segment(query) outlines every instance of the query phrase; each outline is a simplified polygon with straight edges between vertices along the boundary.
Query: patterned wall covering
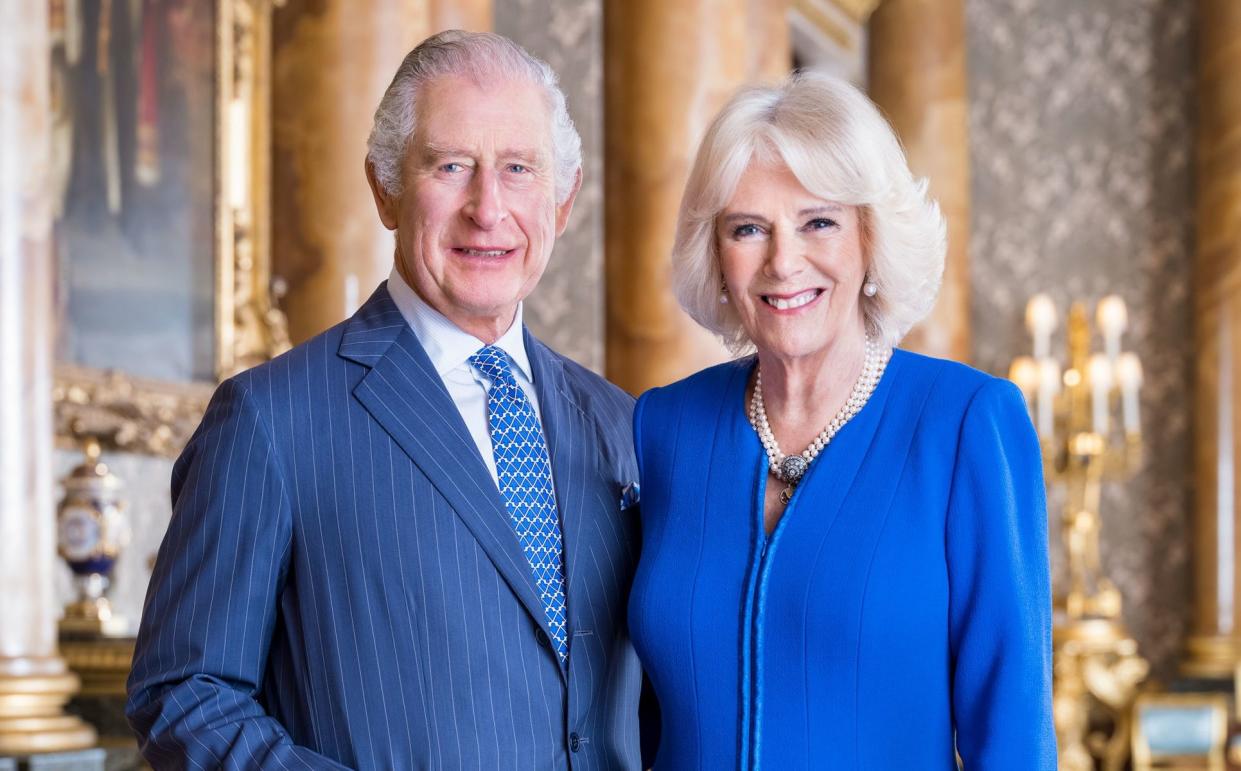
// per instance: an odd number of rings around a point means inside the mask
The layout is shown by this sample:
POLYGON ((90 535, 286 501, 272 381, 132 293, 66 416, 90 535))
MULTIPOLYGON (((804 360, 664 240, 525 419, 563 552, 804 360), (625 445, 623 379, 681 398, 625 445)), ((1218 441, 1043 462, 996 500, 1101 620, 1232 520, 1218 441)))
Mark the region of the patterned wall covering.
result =
MULTIPOLYGON (((1149 440, 1144 468, 1133 480, 1107 488, 1103 505, 1103 562, 1125 597, 1125 619, 1160 676, 1172 677, 1188 623, 1190 514, 1190 318, 1187 305, 1193 240, 1192 168, 1195 4, 1172 0, 967 0, 974 219, 971 252, 975 365, 1002 374, 1014 353, 1029 351, 1022 318, 1025 300, 1035 291, 1048 291, 1063 311, 1069 300, 1119 293, 1129 305, 1131 325, 1124 344, 1142 356, 1146 378, 1143 423, 1149 440)), ((1063 323, 1056 344, 1063 346, 1063 323)), ((1064 565, 1055 560, 1057 578, 1064 565)))
POLYGON ((548 63, 560 75, 570 112, 583 139, 584 182, 567 229, 558 241, 546 273, 525 306, 525 319, 533 332, 553 348, 598 372, 603 370, 604 313, 602 279, 603 254, 602 161, 602 0, 497 0, 495 7, 495 30, 512 38, 548 63))

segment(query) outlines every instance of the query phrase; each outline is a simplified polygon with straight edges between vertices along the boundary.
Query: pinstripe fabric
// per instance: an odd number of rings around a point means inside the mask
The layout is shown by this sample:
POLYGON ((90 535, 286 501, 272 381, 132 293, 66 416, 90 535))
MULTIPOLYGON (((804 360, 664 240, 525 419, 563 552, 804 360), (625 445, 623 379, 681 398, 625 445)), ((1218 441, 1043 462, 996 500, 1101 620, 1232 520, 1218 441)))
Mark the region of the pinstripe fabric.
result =
POLYGON ((637 478, 630 434, 632 399, 526 334, 563 524, 570 656, 563 666, 545 642, 546 617, 501 498, 454 405, 383 285, 353 318, 293 351, 221 384, 199 429, 173 470, 174 513, 149 586, 130 683, 127 714, 155 768, 471 768, 594 769, 639 767, 637 705, 641 674, 627 635, 624 611, 637 554, 638 522, 630 510, 619 511, 620 489, 637 478))

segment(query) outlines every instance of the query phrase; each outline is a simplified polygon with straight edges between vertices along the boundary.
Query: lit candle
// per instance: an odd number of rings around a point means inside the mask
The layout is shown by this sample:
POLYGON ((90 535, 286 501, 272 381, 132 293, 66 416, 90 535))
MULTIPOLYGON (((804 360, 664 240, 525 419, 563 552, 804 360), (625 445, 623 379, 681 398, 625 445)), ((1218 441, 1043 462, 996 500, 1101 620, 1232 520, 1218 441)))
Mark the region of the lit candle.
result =
POLYGON ((249 196, 248 186, 250 181, 250 146, 249 137, 250 125, 247 104, 242 98, 234 98, 229 105, 228 116, 229 155, 227 163, 229 205, 236 210, 247 207, 249 196))
POLYGON ((1139 404, 1139 391, 1143 378, 1142 367, 1138 356, 1130 351, 1119 355, 1116 372, 1122 396, 1122 413, 1124 428, 1127 435, 1133 435, 1140 432, 1139 404))
POLYGON ((1061 375, 1059 366, 1054 359, 1044 358, 1038 362, 1038 385, 1035 414, 1035 421, 1040 438, 1048 439, 1052 437, 1054 430, 1054 398, 1060 389, 1061 381, 1061 375))
POLYGON ((1102 436, 1106 436, 1108 428, 1108 398, 1111 385, 1112 366, 1109 358, 1103 354, 1096 354, 1090 357, 1087 368, 1087 376, 1092 396, 1092 427, 1094 432, 1102 436))
POLYGON ((1026 313, 1026 325, 1033 338, 1034 358, 1042 360, 1050 354, 1050 337, 1057 324, 1056 309, 1054 303, 1047 294, 1041 293, 1032 297, 1027 304, 1026 313))
POLYGON ((1033 358, 1028 356, 1019 356, 1014 359, 1010 367, 1009 378, 1021 391, 1028 404, 1038 388, 1039 372, 1038 366, 1033 358))
POLYGON ((1096 320, 1104 341, 1106 354, 1110 360, 1115 361, 1120 352, 1120 337, 1127 325, 1127 308, 1122 298, 1116 295, 1110 295, 1099 301, 1096 311, 1096 320))

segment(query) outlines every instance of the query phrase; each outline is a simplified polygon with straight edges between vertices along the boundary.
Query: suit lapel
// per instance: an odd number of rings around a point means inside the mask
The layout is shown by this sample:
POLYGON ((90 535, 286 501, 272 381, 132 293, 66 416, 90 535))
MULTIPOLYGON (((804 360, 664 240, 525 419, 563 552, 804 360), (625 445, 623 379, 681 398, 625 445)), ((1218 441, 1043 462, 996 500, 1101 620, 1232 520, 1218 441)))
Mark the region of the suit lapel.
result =
POLYGON ((371 368, 354 389, 354 396, 402 449, 446 499, 532 617, 547 631, 546 615, 535 588, 529 564, 513 532, 508 513, 496 487, 453 401, 411 328, 401 316, 383 284, 348 323, 338 354, 371 368))
POLYGON ((583 572, 590 525, 584 513, 595 503, 591 497, 597 492, 597 452, 595 426, 583 412, 576 394, 569 385, 560 359, 526 330, 525 336, 526 349, 530 359, 535 389, 539 402, 542 423, 548 446, 562 530, 569 635, 590 625, 583 622, 587 601, 583 572))

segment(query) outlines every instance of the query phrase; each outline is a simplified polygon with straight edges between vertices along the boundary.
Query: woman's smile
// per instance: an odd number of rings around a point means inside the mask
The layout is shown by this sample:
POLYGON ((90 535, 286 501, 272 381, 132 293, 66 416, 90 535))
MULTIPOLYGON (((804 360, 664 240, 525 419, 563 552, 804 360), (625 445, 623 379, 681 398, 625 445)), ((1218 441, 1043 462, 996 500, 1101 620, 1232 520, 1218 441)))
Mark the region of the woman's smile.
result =
POLYGON ((815 303, 826 291, 821 288, 814 288, 790 294, 763 294, 759 297, 768 308, 778 313, 790 313, 801 310, 815 303))

